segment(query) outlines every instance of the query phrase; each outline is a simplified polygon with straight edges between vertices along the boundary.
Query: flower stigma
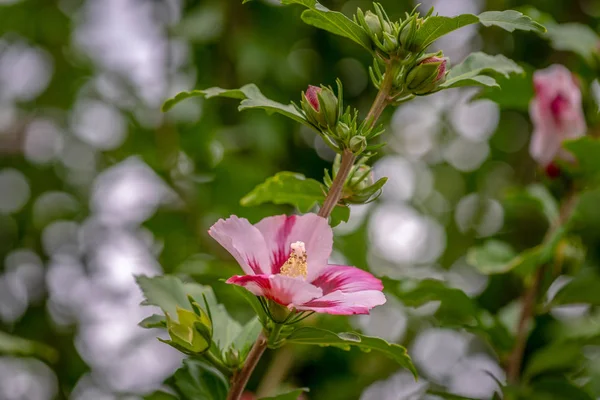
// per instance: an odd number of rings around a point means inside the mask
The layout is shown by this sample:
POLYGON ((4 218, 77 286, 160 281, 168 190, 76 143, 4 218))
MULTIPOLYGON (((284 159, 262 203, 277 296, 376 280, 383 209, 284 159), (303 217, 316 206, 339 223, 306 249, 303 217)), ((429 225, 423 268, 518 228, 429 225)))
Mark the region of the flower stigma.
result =
POLYGON ((289 257, 286 262, 282 266, 280 271, 280 275, 296 278, 301 277, 306 279, 307 273, 307 258, 305 246, 305 242, 298 241, 291 244, 291 252, 289 257))

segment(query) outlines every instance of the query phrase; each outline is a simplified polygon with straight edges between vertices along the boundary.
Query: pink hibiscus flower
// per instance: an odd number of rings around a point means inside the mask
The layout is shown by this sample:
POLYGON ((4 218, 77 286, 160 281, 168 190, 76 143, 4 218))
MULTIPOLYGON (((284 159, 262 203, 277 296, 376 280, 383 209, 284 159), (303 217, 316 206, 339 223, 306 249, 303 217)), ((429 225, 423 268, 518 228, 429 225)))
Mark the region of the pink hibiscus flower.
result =
POLYGON ((553 65, 548 68, 535 72, 533 77, 535 92, 535 96, 530 105, 530 115, 535 127, 530 145, 530 155, 541 165, 547 168, 552 162, 557 157, 567 161, 572 160, 571 156, 566 150, 560 149, 564 140, 577 138, 583 136, 587 129, 582 107, 581 93, 578 83, 570 71, 562 65, 553 65))
POLYGON ((314 214, 306 214, 301 216, 290 216, 282 215, 265 218, 255 225, 250 224, 248 220, 234 216, 217 222, 209 229, 209 234, 223 246, 234 257, 246 274, 229 278, 226 283, 242 286, 257 296, 262 296, 291 309, 341 315, 368 314, 371 308, 385 303, 386 299, 382 292, 383 286, 380 280, 367 272, 351 266, 329 265, 328 260, 332 250, 333 240, 332 230, 325 219, 314 214))

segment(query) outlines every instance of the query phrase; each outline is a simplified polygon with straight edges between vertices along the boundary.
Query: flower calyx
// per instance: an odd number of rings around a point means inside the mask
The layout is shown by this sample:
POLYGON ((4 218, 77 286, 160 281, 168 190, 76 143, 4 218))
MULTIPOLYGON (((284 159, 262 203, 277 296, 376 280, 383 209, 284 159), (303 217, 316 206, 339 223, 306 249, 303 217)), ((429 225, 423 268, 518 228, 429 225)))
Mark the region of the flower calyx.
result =
POLYGON ((416 95, 425 95, 436 91, 441 84, 445 82, 447 70, 447 60, 441 51, 439 53, 427 55, 418 60, 416 64, 408 73, 406 77, 405 88, 407 92, 416 95))

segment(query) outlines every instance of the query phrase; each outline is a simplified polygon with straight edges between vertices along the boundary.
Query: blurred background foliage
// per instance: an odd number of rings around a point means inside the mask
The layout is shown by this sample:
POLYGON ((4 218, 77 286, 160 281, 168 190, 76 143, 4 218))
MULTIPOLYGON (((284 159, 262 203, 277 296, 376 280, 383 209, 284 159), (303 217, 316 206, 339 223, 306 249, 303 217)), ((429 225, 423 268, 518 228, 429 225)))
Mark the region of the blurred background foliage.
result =
MULTIPOLYGON (((250 318, 250 311, 221 280, 239 271, 231 259, 205 232, 217 219, 234 213, 255 222, 265 216, 294 210, 281 206, 241 207, 240 198, 277 171, 295 171, 320 181, 334 156, 314 132, 283 118, 256 111, 237 113, 235 101, 190 99, 163 115, 159 110, 163 100, 181 90, 218 86, 230 89, 255 82, 268 97, 282 102, 297 101, 308 84, 334 85, 336 76, 344 82, 346 101, 366 113, 375 93, 368 76, 370 56, 351 42, 305 25, 300 19, 301 7, 279 7, 277 1, 257 0, 243 6, 239 0, 0 0, 0 355, 0 399, 15 400, 138 398, 157 389, 181 364, 180 354, 155 340, 159 332, 140 329, 136 324, 153 311, 138 306, 142 298, 132 275, 177 273, 214 286, 219 298, 241 322, 250 318)), ((444 390, 475 398, 490 399, 503 377, 502 360, 484 340, 464 331, 447 329, 472 312, 498 314, 497 338, 510 350, 522 282, 512 274, 487 277, 466 261, 467 249, 495 235, 519 251, 539 244, 548 225, 533 205, 505 202, 507 192, 542 179, 527 151, 531 128, 526 109, 533 93, 530 71, 562 62, 580 77, 590 124, 594 128, 599 90, 592 67, 576 54, 553 50, 547 40, 531 34, 472 25, 435 42, 455 65, 473 50, 505 55, 521 63, 530 73, 507 83, 505 91, 488 93, 471 102, 475 90, 454 89, 413 101, 384 114, 386 147, 374 162, 377 176, 390 176, 382 196, 376 203, 352 208, 350 221, 337 227, 334 262, 352 264, 398 280, 435 278, 445 282, 442 289, 459 288, 469 296, 450 297, 440 306, 412 297, 402 301, 388 292, 388 303, 367 316, 349 318, 322 316, 316 322, 334 330, 355 329, 407 345, 422 377, 418 382, 380 355, 324 348, 293 348, 267 354, 248 387, 265 395, 281 384, 311 387, 310 399, 434 399, 425 390, 444 390)), ((422 0, 424 11, 433 5, 442 16, 532 6, 552 16, 558 23, 577 21, 599 31, 600 3, 593 1, 422 0)), ((537 318, 525 361, 539 348, 560 340, 578 326, 599 332, 596 310, 586 305, 557 307, 537 318)), ((595 398, 600 396, 600 348, 590 344, 583 355, 557 343, 558 370, 572 367, 595 398)), ((585 223, 579 225, 590 268, 598 270, 600 218, 599 198, 592 193, 581 208, 585 223)), ((391 17, 399 17, 416 5, 410 0, 380 0, 391 17)), ((357 7, 369 9, 370 1, 323 1, 324 5, 351 15, 357 7)))

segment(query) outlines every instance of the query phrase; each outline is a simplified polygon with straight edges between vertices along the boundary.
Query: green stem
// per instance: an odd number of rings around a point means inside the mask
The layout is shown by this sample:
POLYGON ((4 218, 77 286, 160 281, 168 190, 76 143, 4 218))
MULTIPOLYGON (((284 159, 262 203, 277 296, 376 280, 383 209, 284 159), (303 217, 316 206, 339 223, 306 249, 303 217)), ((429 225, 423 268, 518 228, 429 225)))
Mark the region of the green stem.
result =
POLYGON ((227 377, 231 376, 232 373, 230 369, 217 357, 209 350, 202 355, 205 359, 213 365, 221 372, 227 377))
MULTIPOLYGON (((527 340, 527 328, 531 319, 535 316, 536 302, 546 266, 543 265, 538 268, 532 281, 522 298, 522 308, 515 340, 515 345, 508 359, 508 363, 506 369, 508 382, 514 384, 518 383, 520 375, 522 362, 527 340)), ((577 202, 577 197, 575 192, 571 191, 566 197, 561 206, 559 217, 548 230, 544 238, 543 243, 547 243, 552 239, 554 235, 570 218, 577 202)))
POLYGON ((324 199, 323 205, 319 211, 318 215, 324 218, 328 218, 334 208, 340 200, 345 182, 353 166, 356 156, 349 150, 347 149, 343 151, 340 167, 335 177, 325 200, 324 199))
POLYGON ((244 365, 240 371, 234 374, 231 380, 231 386, 226 400, 239 400, 251 375, 258 363, 267 346, 268 341, 263 330, 260 334, 249 353, 244 365))

